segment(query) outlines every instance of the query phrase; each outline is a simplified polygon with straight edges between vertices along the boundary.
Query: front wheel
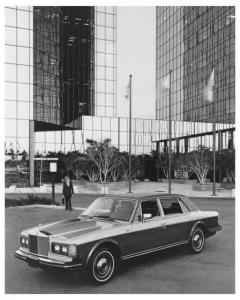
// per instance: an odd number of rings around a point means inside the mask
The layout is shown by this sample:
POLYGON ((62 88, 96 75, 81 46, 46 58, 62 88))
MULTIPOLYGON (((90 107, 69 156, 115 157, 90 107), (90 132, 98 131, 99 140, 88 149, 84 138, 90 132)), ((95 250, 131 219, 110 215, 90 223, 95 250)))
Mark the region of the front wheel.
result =
POLYGON ((90 276, 92 280, 98 283, 105 283, 111 279, 113 277, 115 269, 116 261, 115 263, 115 258, 113 254, 109 249, 105 248, 100 248, 95 251, 90 260, 89 263, 88 271, 90 276))
POLYGON ((196 227, 193 232, 190 240, 190 244, 189 244, 191 252, 196 253, 200 253, 202 250, 204 246, 205 240, 204 232, 203 231, 200 227, 196 227))

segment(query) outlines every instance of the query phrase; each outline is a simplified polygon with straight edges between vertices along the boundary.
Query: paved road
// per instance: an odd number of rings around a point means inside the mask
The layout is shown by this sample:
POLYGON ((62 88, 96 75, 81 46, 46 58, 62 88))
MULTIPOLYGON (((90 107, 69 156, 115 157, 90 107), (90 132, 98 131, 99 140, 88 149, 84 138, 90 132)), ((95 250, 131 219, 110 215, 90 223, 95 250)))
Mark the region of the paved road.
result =
POLYGON ((216 209, 219 211, 223 227, 222 231, 207 241, 204 251, 198 255, 192 255, 187 252, 185 248, 177 248, 134 259, 123 264, 121 268, 112 281, 105 285, 101 286, 96 286, 85 280, 80 272, 54 271, 43 271, 39 269, 33 269, 29 267, 23 262, 16 259, 13 254, 18 242, 18 235, 20 231, 35 224, 58 220, 62 218, 78 216, 79 211, 73 211, 70 213, 60 209, 36 208, 6 208, 6 267, 5 288, 7 293, 119 293, 234 293, 234 270, 235 244, 234 237, 235 233, 234 224, 234 208, 235 204, 234 200, 211 200, 196 199, 196 203, 200 208, 208 210, 216 209))

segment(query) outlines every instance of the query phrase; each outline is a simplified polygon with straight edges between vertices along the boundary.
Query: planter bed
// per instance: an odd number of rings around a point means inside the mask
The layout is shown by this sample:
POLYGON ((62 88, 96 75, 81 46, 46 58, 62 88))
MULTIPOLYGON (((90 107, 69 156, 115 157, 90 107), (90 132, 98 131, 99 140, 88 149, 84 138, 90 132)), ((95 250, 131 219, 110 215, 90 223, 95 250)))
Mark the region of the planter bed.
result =
MULTIPOLYGON (((206 183, 204 184, 196 183, 192 185, 192 190, 201 191, 211 191, 213 188, 213 183, 206 183)), ((216 183, 216 187, 220 187, 220 184, 218 183, 216 183)))
MULTIPOLYGON (((53 205, 51 197, 41 197, 33 195, 25 195, 25 198, 24 196, 13 198, 11 198, 7 196, 5 198, 5 207, 12 207, 29 205, 38 204, 49 205, 53 205)), ((60 205, 60 203, 56 201, 55 203, 56 205, 60 205)))

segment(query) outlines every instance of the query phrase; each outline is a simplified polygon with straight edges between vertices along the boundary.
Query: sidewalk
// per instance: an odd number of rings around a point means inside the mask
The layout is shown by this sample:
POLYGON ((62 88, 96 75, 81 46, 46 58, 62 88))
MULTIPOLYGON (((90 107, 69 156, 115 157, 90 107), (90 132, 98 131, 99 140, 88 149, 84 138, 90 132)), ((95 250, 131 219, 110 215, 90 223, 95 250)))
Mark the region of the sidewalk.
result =
MULTIPOLYGON (((212 196, 212 191, 198 191, 192 190, 192 185, 188 184, 172 183, 172 193, 180 194, 191 197, 201 197, 224 198, 233 198, 232 190, 230 190, 219 187, 216 188, 216 192, 217 196, 212 196)), ((168 184, 160 182, 137 182, 132 185, 132 193, 142 193, 146 194, 147 193, 151 194, 160 193, 158 194, 164 193, 168 193, 168 184)), ((46 194, 51 193, 51 186, 27 188, 5 188, 5 194, 12 194, 10 193, 17 194, 46 194)), ((79 185, 77 187, 75 184, 74 188, 76 194, 100 194, 100 192, 91 190, 79 185)), ((114 191, 108 192, 111 194, 125 194, 129 191, 127 187, 122 187, 114 191)), ((62 184, 55 184, 55 194, 62 194, 62 184)))

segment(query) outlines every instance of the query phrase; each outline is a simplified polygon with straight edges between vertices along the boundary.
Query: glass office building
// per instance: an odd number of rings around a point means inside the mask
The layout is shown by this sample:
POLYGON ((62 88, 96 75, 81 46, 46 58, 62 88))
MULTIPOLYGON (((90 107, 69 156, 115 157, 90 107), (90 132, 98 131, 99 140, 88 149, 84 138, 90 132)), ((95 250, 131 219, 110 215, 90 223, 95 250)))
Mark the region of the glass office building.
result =
MULTIPOLYGON (((179 143, 185 143, 187 149, 191 141, 192 146, 204 145, 212 148, 213 141, 212 136, 213 132, 212 125, 215 121, 217 130, 216 141, 217 149, 227 148, 234 143, 235 117, 235 8, 226 6, 204 6, 200 7, 178 6, 164 7, 156 7, 156 118, 160 120, 169 120, 169 73, 171 69, 171 120, 187 122, 192 129, 191 133, 183 132, 182 137, 175 136, 173 131, 173 151, 179 143), (210 127, 206 136, 205 126, 210 127), (199 130, 203 126, 203 131, 199 130)), ((165 146, 169 139, 159 140, 160 148, 165 146)))
POLYGON ((216 122, 230 124, 235 124, 235 8, 227 6, 177 7, 156 7, 156 119, 168 119, 169 92, 165 89, 162 82, 172 68, 171 85, 172 115, 172 120, 199 122, 216 122), (213 96, 210 99, 206 93, 212 77, 213 96))
POLYGON ((94 50, 95 54, 94 58, 95 70, 95 81, 94 92, 95 97, 94 116, 105 116, 112 117, 117 115, 116 108, 117 110, 116 99, 116 52, 117 30, 117 7, 96 7, 94 13, 94 23, 95 41, 94 50))
POLYGON ((33 103, 34 99, 33 92, 33 61, 34 57, 33 52, 33 7, 5 7, 5 18, 6 22, 5 27, 5 153, 11 153, 20 154, 25 151, 29 153, 29 120, 33 120, 33 103))
MULTIPOLYGON (((66 153, 73 150, 83 151, 87 148, 86 139, 100 140, 106 138, 111 138, 112 144, 122 151, 128 151, 129 143, 128 129, 129 119, 117 117, 116 80, 116 45, 117 7, 82 7, 12 6, 5 8, 5 118, 6 125, 5 138, 6 173, 11 175, 9 182, 15 182, 18 167, 22 168, 26 178, 26 184, 34 185, 34 157, 38 154, 44 154, 49 151, 66 153)), ((207 118, 196 120, 195 112, 188 113, 189 107, 201 103, 192 96, 187 98, 191 88, 184 83, 192 79, 191 75, 187 76, 183 61, 192 61, 185 50, 187 35, 183 16, 189 8, 157 8, 157 88, 170 67, 173 69, 172 110, 173 146, 176 151, 186 152, 196 148, 200 143, 212 148, 212 133, 211 120, 207 118)), ((158 88, 157 93, 157 120, 132 118, 132 154, 148 154, 153 150, 166 151, 168 139, 168 93, 158 88)), ((234 114, 230 112, 218 118, 216 129, 222 133, 217 136, 217 144, 221 149, 229 146, 229 140, 233 138, 234 114)), ((233 28, 233 10, 228 18, 228 28, 233 28)), ((221 98, 218 109, 229 102, 221 98)), ((215 65, 217 74, 221 74, 215 65)), ((231 54, 226 61, 230 62, 231 54)))
POLYGON ((33 131, 51 130, 82 129, 82 115, 101 116, 116 116, 116 7, 42 7, 19 6, 17 7, 5 7, 5 105, 6 127, 6 151, 13 151, 18 154, 24 151, 29 152, 29 133, 31 128, 29 121, 33 121, 33 131))
POLYGON ((116 7, 92 7, 88 6, 80 7, 64 6, 60 7, 36 6, 12 6, 5 8, 5 116, 6 127, 5 152, 7 158, 11 157, 17 160, 29 155, 31 161, 35 154, 34 146, 36 141, 35 134, 39 131, 51 131, 60 132, 67 130, 82 130, 82 116, 107 116, 112 117, 116 115, 116 7))

